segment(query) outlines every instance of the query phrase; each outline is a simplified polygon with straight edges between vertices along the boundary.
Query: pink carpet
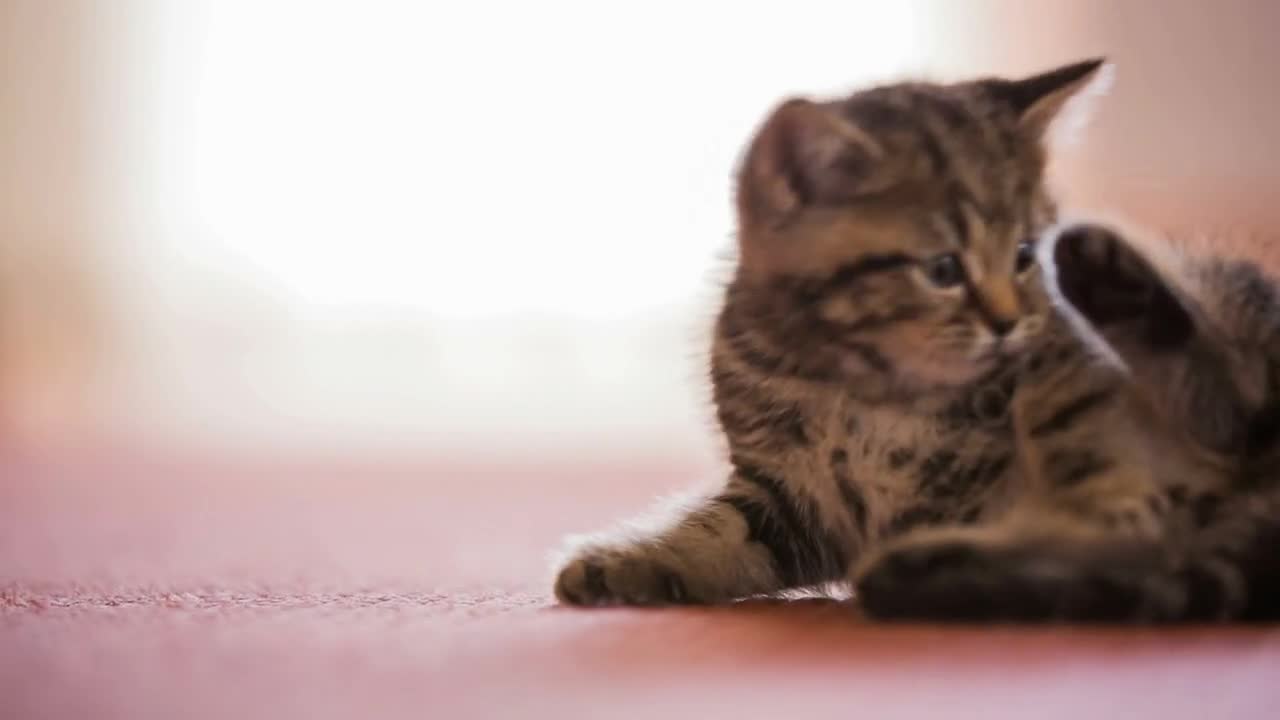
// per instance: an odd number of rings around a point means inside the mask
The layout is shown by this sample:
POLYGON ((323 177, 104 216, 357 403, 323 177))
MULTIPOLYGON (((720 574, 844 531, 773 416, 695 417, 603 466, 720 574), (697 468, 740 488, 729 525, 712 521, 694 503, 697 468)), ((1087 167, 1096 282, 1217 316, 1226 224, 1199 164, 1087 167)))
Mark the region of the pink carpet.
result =
POLYGON ((721 609, 572 611, 551 607, 546 596, 546 554, 563 532, 590 528, 643 505, 655 494, 695 480, 688 467, 508 463, 505 468, 404 462, 385 464, 198 462, 101 452, 9 454, 0 463, 0 718, 351 717, 477 718, 827 717, 1068 718, 1264 718, 1280 711, 1280 633, 1275 628, 1178 630, 954 629, 868 626, 848 607, 834 602, 756 603, 721 609))

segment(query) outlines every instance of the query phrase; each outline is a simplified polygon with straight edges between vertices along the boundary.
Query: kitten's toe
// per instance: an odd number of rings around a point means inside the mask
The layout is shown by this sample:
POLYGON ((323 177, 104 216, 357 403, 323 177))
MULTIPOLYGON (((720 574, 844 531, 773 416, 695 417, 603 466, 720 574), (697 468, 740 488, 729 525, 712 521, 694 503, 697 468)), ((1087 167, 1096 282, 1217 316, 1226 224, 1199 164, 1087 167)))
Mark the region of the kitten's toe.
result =
POLYGON ((560 602, 567 605, 594 607, 616 605, 655 606, 696 602, 679 572, 648 559, 602 552, 586 552, 570 560, 559 572, 555 583, 554 592, 560 602))
POLYGON ((586 559, 574 559, 558 572, 554 588, 555 596, 562 604, 580 606, 592 606, 606 603, 609 597, 609 591, 603 580, 603 567, 586 559))

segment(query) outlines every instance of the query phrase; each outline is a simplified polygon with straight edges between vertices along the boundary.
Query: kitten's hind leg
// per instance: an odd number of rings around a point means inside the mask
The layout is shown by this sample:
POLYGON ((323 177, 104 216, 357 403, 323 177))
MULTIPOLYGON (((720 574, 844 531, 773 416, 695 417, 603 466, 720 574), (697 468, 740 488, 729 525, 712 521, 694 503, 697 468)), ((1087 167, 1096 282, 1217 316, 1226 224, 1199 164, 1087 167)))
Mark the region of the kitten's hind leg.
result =
POLYGON ((1124 405, 1123 386, 1106 367, 1091 367, 1086 356, 1054 355, 1057 365, 1030 377, 1015 405, 1014 425, 1019 447, 1019 469, 1026 493, 1005 516, 992 526, 916 532, 889 545, 863 565, 856 579, 856 593, 872 616, 969 621, 975 620, 1168 621, 1198 612, 1165 535, 1169 504, 1152 477, 1149 459, 1124 405))
POLYGON ((579 606, 714 603, 841 579, 847 574, 848 554, 838 536, 824 529, 814 508, 781 480, 759 469, 740 464, 722 493, 689 502, 648 523, 636 522, 617 530, 575 541, 558 571, 554 593, 562 603, 579 606))
POLYGON ((885 551, 857 580, 857 598, 868 615, 876 618, 945 621, 1152 623, 1223 620, 1238 614, 1244 598, 1239 570, 1219 558, 1182 552, 1156 540, 1112 537, 1069 537, 1051 533, 1033 534, 962 529, 953 533, 922 534, 885 551))
POLYGON ((1049 467, 1043 477, 1057 485, 1039 489, 996 525, 918 531, 884 547, 855 574, 855 593, 869 615, 880 618, 976 621, 1164 622, 1226 619, 1241 613, 1244 588, 1238 565, 1226 554, 1211 554, 1167 533, 1168 501, 1156 491, 1139 466, 1103 456, 1077 455, 1078 449, 1049 467))

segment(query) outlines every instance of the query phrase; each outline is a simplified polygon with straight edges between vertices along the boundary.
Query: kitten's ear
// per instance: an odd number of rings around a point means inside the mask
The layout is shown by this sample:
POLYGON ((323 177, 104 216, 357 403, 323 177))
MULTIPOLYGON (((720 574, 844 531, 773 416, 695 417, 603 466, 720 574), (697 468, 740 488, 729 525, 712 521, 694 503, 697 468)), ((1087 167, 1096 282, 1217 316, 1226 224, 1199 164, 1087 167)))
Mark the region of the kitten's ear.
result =
POLYGON ((1075 63, 1019 80, 989 80, 981 83, 985 90, 998 101, 1010 106, 1018 114, 1020 127, 1030 136, 1040 139, 1046 137, 1052 128, 1056 136, 1062 131, 1071 134, 1087 121, 1097 98, 1109 89, 1113 75, 1113 66, 1102 57, 1075 63))
POLYGON ((758 132, 749 147, 739 176, 738 207, 742 225, 752 227, 779 225, 803 206, 823 202, 833 202, 854 197, 865 183, 884 151, 870 135, 826 106, 805 99, 791 99, 776 108, 758 132))

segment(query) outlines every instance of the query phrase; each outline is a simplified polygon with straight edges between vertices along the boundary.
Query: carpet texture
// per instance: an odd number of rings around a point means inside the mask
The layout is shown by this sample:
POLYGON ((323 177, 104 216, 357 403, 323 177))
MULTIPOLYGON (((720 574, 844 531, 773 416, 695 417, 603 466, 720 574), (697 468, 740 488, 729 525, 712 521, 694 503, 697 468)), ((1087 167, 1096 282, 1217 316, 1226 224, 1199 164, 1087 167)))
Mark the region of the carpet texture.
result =
POLYGON ((533 718, 771 717, 1128 718, 1272 718, 1280 704, 1280 631, 1269 629, 1122 630, 871 627, 848 604, 816 600, 710 609, 575 611, 552 606, 547 597, 547 554, 562 533, 593 528, 697 479, 693 467, 601 463, 593 467, 530 463, 482 468, 441 464, 217 463, 106 453, 8 454, 0 473, 0 718, 332 717, 533 718))

